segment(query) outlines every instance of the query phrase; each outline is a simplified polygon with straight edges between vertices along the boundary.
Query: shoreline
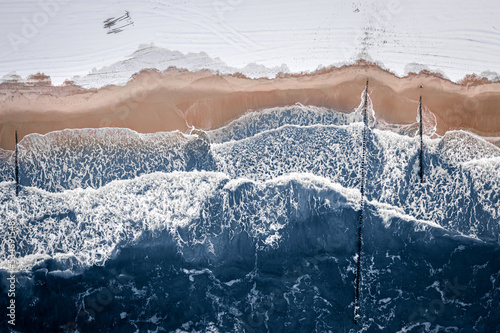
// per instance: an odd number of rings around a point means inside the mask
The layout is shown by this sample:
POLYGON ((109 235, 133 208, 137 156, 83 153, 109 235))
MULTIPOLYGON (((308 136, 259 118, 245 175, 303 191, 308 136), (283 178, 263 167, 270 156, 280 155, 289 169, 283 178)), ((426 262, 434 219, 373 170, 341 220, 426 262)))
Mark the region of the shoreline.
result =
POLYGON ((286 74, 273 78, 250 79, 241 74, 217 75, 207 70, 196 72, 173 68, 160 72, 156 70, 144 70, 133 76, 125 86, 107 86, 97 89, 85 89, 69 83, 61 86, 52 86, 43 74, 44 81, 38 84, 0 83, 0 148, 11 150, 14 146, 14 130, 18 130, 19 140, 29 133, 45 134, 52 131, 68 128, 90 128, 113 127, 129 128, 140 133, 178 130, 184 133, 190 125, 200 129, 214 129, 222 126, 251 110, 286 106, 298 103, 334 109, 343 112, 351 112, 358 107, 368 78, 369 91, 376 117, 393 124, 409 124, 415 122, 420 94, 424 105, 436 116, 437 122, 436 132, 441 135, 450 130, 465 130, 486 138, 494 139, 500 137, 500 83, 493 83, 470 76, 457 84, 434 73, 422 72, 401 78, 374 64, 361 61, 355 64, 323 69, 312 73, 286 74))

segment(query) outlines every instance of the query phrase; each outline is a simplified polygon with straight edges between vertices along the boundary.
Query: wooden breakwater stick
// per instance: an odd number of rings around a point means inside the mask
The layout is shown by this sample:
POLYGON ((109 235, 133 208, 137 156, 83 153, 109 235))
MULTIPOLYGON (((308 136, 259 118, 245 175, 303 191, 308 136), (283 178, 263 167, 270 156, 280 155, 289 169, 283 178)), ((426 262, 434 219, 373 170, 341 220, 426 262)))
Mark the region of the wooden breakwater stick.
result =
POLYGON ((15 132, 15 174, 16 192, 16 197, 18 196, 19 192, 19 176, 18 157, 18 142, 17 129, 15 132))
POLYGON ((420 169, 419 173, 420 179, 420 183, 424 183, 424 172, 423 167, 424 169, 423 154, 423 148, 424 150, 423 141, 423 121, 422 100, 422 96, 420 96, 419 107, 419 112, 420 122, 419 126, 420 140, 420 155, 419 159, 420 165, 420 169))
POLYGON ((360 212, 358 226, 358 238, 357 261, 357 265, 355 285, 356 286, 355 293, 354 323, 357 324, 359 316, 359 297, 360 291, 361 269, 361 258, 362 236, 363 217, 364 203, 364 191, 365 175, 366 153, 366 132, 368 125, 367 106, 368 108, 368 81, 367 79, 364 96, 363 115, 362 145, 362 149, 361 182, 360 191, 361 195, 360 212))

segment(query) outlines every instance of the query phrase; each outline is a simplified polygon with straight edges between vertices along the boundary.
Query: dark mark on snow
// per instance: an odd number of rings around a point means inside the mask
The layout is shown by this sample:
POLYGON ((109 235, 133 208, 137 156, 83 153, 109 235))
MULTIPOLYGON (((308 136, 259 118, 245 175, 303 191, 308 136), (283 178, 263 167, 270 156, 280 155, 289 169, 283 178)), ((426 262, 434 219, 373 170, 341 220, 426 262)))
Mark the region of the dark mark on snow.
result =
POLYGON ((114 17, 109 18, 104 21, 103 20, 104 25, 104 29, 108 29, 108 30, 107 34, 118 33, 123 31, 123 28, 135 24, 132 20, 128 11, 125 11, 125 14, 116 18, 114 17))

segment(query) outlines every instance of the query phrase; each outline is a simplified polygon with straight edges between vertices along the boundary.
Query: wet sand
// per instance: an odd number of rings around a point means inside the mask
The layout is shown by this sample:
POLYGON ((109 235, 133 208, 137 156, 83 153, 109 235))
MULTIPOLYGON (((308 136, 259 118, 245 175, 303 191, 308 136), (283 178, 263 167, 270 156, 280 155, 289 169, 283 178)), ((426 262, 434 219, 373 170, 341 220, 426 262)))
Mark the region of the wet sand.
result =
POLYGON ((414 124, 417 114, 419 96, 423 95, 423 103, 437 117, 437 133, 443 135, 447 130, 463 129, 493 139, 500 136, 500 83, 490 83, 472 78, 457 84, 430 73, 413 74, 404 78, 399 78, 375 65, 362 62, 354 65, 328 69, 308 74, 285 75, 274 79, 250 79, 240 75, 215 75, 208 71, 194 72, 176 69, 170 69, 162 73, 154 70, 145 70, 135 76, 124 86, 109 86, 99 89, 86 90, 70 84, 55 87, 46 82, 23 84, 13 82, 0 84, 0 148, 11 150, 14 146, 14 130, 18 130, 19 138, 31 133, 43 133, 69 128, 126 127, 142 133, 177 130, 184 131, 191 125, 203 129, 213 129, 221 126, 250 110, 291 105, 298 103, 330 108, 345 112, 352 112, 360 103, 367 78, 369 82, 369 91, 377 117, 393 124, 414 124))

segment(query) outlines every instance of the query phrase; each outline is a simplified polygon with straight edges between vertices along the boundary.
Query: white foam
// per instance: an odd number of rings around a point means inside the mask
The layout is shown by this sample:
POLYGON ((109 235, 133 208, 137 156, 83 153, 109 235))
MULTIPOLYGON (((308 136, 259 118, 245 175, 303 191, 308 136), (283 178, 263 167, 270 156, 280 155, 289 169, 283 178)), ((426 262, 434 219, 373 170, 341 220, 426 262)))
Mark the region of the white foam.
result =
MULTIPOLYGON (((81 189, 69 190, 59 193, 51 193, 37 188, 25 187, 19 199, 19 208, 4 206, 1 213, 3 217, 17 212, 17 231, 22 237, 17 242, 22 255, 18 260, 17 270, 26 270, 41 262, 50 258, 71 263, 73 272, 79 272, 83 268, 92 265, 103 265, 121 247, 139 240, 144 230, 155 233, 166 231, 173 235, 181 247, 187 241, 177 235, 178 228, 185 228, 204 214, 204 205, 209 198, 217 193, 217 189, 228 183, 228 176, 222 173, 193 171, 189 172, 156 173, 142 176, 132 180, 118 180, 98 189, 81 189)), ((295 181, 306 190, 321 196, 328 195, 330 205, 349 205, 359 198, 359 194, 356 190, 348 189, 317 176, 308 174, 291 174, 264 182, 254 182, 255 189, 268 197, 261 200, 247 202, 258 210, 255 216, 246 216, 240 223, 249 223, 245 226, 252 237, 262 237, 265 245, 276 248, 281 238, 280 233, 287 221, 282 219, 286 214, 286 202, 279 193, 270 189, 286 185, 295 181), (331 190, 337 195, 332 197, 331 190)), ((235 180, 233 185, 225 187, 226 192, 236 188, 236 184, 244 184, 250 180, 235 180)), ((6 252, 1 253, 0 268, 7 268, 6 252)), ((203 234, 200 238, 192 241, 210 244, 210 238, 203 234)), ((6 238, 1 240, 0 248, 5 249, 6 238)), ((7 193, 3 192, 3 200, 13 200, 6 197, 7 193)), ((5 232, 5 225, 1 225, 0 232, 5 232)), ((54 272, 59 276, 65 276, 63 272, 54 272)), ((247 207, 232 207, 236 209, 247 209, 247 207)), ((227 199, 223 199, 223 203, 227 206, 227 199)), ((229 206, 224 211, 229 212, 229 206)), ((215 254, 215 249, 210 250, 215 254)))
MULTIPOLYGON (((41 260, 49 258, 74 257, 85 266, 102 264, 112 256, 118 244, 135 242, 145 230, 156 232, 165 230, 175 234, 176 228, 185 226, 191 221, 199 217, 202 210, 201 206, 206 198, 214 193, 219 183, 226 180, 226 176, 220 173, 190 172, 174 172, 169 174, 157 173, 142 176, 133 180, 125 180, 115 181, 99 189, 80 189, 70 190, 60 193, 51 193, 35 188, 25 188, 20 200, 22 208, 19 215, 17 225, 18 232, 22 237, 17 245, 30 253, 19 260, 20 269, 28 269, 41 260), (60 214, 74 214, 74 219, 69 216, 59 218, 60 214), (42 221, 31 225, 29 221, 42 221), (54 218, 45 215, 55 214, 54 218)), ((7 264, 6 255, 2 251, 0 267, 5 268, 7 264)), ((2 250, 6 240, 2 239, 2 250)))

